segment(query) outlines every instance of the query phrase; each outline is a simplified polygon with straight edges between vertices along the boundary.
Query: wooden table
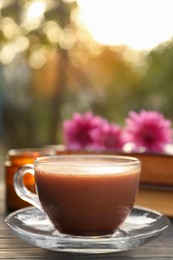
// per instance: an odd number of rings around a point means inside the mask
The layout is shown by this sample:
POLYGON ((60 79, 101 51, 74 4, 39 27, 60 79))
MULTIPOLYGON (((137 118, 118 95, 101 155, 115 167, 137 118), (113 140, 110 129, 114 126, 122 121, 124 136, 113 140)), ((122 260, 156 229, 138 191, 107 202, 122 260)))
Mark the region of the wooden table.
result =
POLYGON ((173 259, 173 219, 170 226, 165 233, 158 238, 147 244, 141 247, 134 250, 122 252, 107 254, 84 254, 66 253, 50 251, 35 247, 30 245, 14 236, 10 230, 6 226, 4 220, 6 215, 5 211, 4 200, 4 185, 3 181, 0 181, 0 259, 20 259, 24 260, 33 259, 46 259, 46 260, 50 259, 55 260, 53 259, 65 260, 70 259, 74 260, 83 259, 107 259, 111 260, 116 259, 122 260, 129 259, 133 259, 137 260, 138 259, 142 260, 146 259, 159 260, 167 260, 173 259))

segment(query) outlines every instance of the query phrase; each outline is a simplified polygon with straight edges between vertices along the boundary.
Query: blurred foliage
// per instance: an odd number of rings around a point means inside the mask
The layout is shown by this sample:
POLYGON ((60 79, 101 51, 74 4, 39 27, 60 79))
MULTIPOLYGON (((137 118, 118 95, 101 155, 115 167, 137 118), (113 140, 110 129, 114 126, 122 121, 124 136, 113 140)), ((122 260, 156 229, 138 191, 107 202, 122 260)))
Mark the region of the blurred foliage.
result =
POLYGON ((106 117, 110 120, 122 123, 130 110, 151 109, 158 110, 164 113, 167 118, 173 119, 172 107, 173 93, 173 42, 164 43, 148 53, 136 53, 124 46, 112 47, 101 46, 93 40, 88 32, 78 23, 76 18, 78 10, 76 3, 72 1, 55 0, 4 0, 1 5, 0 30, 0 117, 0 127, 1 141, 7 148, 40 146, 48 144, 62 143, 62 120, 71 117, 73 112, 77 111, 82 112, 89 110, 106 117))
POLYGON ((173 100, 173 41, 168 42, 170 43, 160 45, 159 47, 153 50, 147 55, 146 60, 146 71, 139 83, 138 94, 138 101, 140 98, 140 102, 138 104, 138 108, 142 106, 148 109, 154 109, 162 111, 167 117, 173 120, 172 102, 173 100))

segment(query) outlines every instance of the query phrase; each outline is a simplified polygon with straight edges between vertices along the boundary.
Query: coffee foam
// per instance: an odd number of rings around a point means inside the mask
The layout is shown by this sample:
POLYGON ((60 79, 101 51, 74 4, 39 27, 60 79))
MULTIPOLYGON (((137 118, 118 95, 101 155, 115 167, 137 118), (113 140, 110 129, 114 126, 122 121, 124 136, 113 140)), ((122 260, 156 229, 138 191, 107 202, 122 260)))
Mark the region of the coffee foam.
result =
POLYGON ((58 165, 37 165, 35 168, 35 169, 43 174, 48 174, 75 175, 99 175, 103 175, 122 174, 131 174, 139 172, 139 170, 137 167, 137 166, 112 166, 106 166, 102 167, 102 166, 99 167, 98 165, 96 166, 93 165, 89 167, 90 166, 82 166, 82 167, 71 165, 72 166, 58 165))

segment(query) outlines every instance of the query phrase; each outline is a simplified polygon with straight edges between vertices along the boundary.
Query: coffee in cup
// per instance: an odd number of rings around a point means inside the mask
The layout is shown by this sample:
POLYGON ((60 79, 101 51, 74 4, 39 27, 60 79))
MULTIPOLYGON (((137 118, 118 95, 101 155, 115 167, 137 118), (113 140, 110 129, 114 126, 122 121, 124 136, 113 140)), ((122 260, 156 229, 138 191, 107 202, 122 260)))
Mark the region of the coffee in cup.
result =
POLYGON ((33 165, 26 165, 22 167, 16 172, 14 180, 14 185, 16 192, 22 199, 27 201, 36 207, 41 209, 47 216, 61 235, 83 236, 91 237, 110 236, 115 233, 118 228, 122 225, 132 210, 139 184, 141 165, 140 161, 136 158, 124 156, 104 155, 84 155, 81 154, 77 155, 51 156, 37 158, 33 165), (37 194, 29 192, 24 185, 23 180, 24 175, 29 172, 34 175, 35 179, 37 194))

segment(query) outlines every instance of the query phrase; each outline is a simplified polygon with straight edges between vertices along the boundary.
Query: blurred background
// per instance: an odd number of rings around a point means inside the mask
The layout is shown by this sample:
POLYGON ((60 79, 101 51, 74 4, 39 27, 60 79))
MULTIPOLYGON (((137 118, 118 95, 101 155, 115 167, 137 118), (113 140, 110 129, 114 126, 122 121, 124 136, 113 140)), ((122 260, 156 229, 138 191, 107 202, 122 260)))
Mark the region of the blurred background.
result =
POLYGON ((161 111, 168 119, 173 120, 173 112, 172 108, 173 98, 173 19, 172 12, 173 0, 129 0, 80 0, 76 1, 70 0, 0 0, 0 150, 2 154, 11 148, 34 147, 62 143, 62 123, 64 119, 71 118, 72 114, 77 111, 82 113, 89 110, 96 114, 104 116, 110 121, 122 124, 124 120, 130 110, 138 111, 142 109, 161 111))

